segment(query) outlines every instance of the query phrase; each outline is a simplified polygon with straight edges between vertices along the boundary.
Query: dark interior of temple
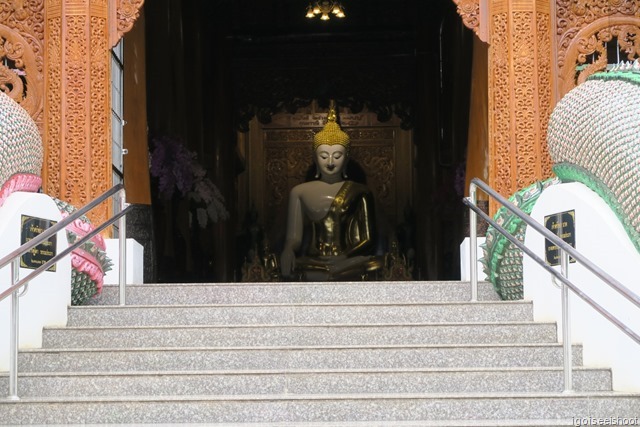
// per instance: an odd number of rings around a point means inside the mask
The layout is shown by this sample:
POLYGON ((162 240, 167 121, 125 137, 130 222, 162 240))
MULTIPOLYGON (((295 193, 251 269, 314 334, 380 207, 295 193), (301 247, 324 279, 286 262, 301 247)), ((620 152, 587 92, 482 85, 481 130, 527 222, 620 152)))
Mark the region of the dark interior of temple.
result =
MULTIPOLYGON (((247 223, 238 201, 243 198, 237 179, 254 166, 238 154, 237 139, 257 123, 267 125, 276 114, 293 114, 314 104, 324 109, 334 99, 342 111, 354 113, 373 112, 381 123, 393 121, 403 131, 410 132, 413 150, 412 164, 395 165, 413 170, 412 203, 406 217, 397 219, 393 227, 404 228, 415 241, 414 280, 459 279, 459 246, 465 234, 465 216, 462 203, 467 142, 472 48, 472 33, 464 27, 452 0, 342 0, 346 18, 333 17, 326 21, 304 17, 309 2, 298 0, 156 0, 144 2, 144 16, 146 41, 147 105, 150 151, 159 138, 177 139, 192 151, 222 195, 229 217, 201 228, 181 216, 179 198, 175 193, 169 201, 158 192, 158 178, 152 178, 155 261, 155 282, 239 281, 247 223)), ((279 242, 271 242, 275 253, 279 242)))

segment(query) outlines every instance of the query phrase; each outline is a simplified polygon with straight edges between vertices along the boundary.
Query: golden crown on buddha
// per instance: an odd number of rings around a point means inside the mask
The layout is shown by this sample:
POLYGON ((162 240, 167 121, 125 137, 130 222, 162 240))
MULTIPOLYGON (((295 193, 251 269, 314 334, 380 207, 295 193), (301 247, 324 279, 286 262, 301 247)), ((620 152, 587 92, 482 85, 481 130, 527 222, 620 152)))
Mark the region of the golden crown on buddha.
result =
POLYGON ((343 145, 348 152, 350 145, 350 140, 348 134, 343 131, 337 121, 337 117, 335 103, 331 100, 330 108, 327 117, 327 122, 322 130, 314 135, 313 146, 314 151, 321 145, 325 144, 328 145, 343 145))

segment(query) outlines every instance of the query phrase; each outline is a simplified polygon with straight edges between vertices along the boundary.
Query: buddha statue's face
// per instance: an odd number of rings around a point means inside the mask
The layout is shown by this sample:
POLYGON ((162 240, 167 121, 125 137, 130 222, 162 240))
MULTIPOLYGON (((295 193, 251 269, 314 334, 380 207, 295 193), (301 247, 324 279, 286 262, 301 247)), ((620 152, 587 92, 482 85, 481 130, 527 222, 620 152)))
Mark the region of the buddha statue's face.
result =
POLYGON ((315 153, 316 155, 316 160, 319 171, 323 179, 329 179, 334 177, 338 178, 342 176, 342 172, 346 165, 347 160, 346 149, 344 146, 338 144, 332 145, 323 144, 318 146, 315 153))

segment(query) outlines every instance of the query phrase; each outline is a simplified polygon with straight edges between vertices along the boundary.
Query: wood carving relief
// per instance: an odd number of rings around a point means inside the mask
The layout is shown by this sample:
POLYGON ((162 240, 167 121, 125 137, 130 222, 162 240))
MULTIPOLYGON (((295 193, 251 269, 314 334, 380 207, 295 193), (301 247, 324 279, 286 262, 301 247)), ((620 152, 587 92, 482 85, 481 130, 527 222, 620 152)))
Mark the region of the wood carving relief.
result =
POLYGON ((65 70, 63 83, 64 91, 63 106, 64 110, 63 125, 63 135, 57 135, 65 141, 62 147, 62 162, 59 166, 63 175, 63 187, 58 189, 59 193, 54 195, 76 206, 81 206, 89 200, 87 188, 88 181, 85 177, 88 170, 87 158, 90 154, 86 149, 89 136, 88 131, 89 116, 86 107, 90 98, 88 92, 89 64, 84 59, 88 57, 89 45, 88 35, 85 31, 86 17, 82 15, 66 16, 63 41, 65 62, 63 65, 65 70))
POLYGON ((533 0, 516 2, 496 0, 489 2, 483 7, 483 0, 454 0, 465 24, 474 30, 486 20, 489 24, 488 90, 489 94, 489 158, 490 164, 489 177, 490 185, 503 195, 508 196, 534 182, 549 176, 551 172, 550 161, 546 146, 546 129, 552 106, 552 52, 550 47, 551 27, 550 5, 545 0, 533 0), (490 17, 481 16, 486 12, 490 17))
POLYGON ((43 141, 45 145, 45 167, 43 173, 43 185, 46 192, 59 198, 61 183, 61 162, 62 154, 61 144, 62 122, 62 77, 63 73, 62 64, 62 13, 59 0, 55 6, 47 9, 45 63, 46 67, 46 98, 45 125, 43 141))
MULTIPOLYGON (((292 187, 306 180, 307 173, 311 165, 311 136, 306 139, 296 139, 300 135, 304 137, 299 131, 292 131, 291 139, 282 139, 278 141, 269 142, 265 141, 264 153, 265 165, 265 196, 263 201, 265 209, 264 218, 265 229, 268 230, 268 237, 271 242, 277 242, 283 235, 282 233, 286 226, 288 193, 292 187)), ((273 139, 274 135, 266 139, 273 139)), ((280 130, 279 135, 284 136, 280 130)))
POLYGON ((553 98, 552 82, 553 78, 553 64, 551 47, 549 42, 552 38, 551 24, 552 22, 550 14, 538 12, 536 18, 537 31, 536 31, 538 55, 537 54, 538 79, 537 83, 538 95, 539 121, 537 127, 540 133, 539 142, 539 155, 538 159, 540 168, 539 177, 544 178, 552 176, 552 164, 548 149, 547 138, 547 131, 549 119, 554 105, 553 98))
POLYGON ((115 14, 116 16, 115 21, 115 30, 111 31, 112 35, 110 42, 110 47, 114 47, 126 32, 130 31, 140 14, 140 10, 145 0, 118 0, 117 2, 115 14))
POLYGON ((291 68, 291 69, 263 67, 256 69, 238 67, 234 69, 235 119, 238 131, 247 132, 252 118, 256 116, 262 124, 270 124, 274 115, 284 112, 295 113, 308 107, 315 98, 327 107, 329 98, 335 99, 337 103, 355 113, 359 113, 364 109, 375 112, 380 122, 387 122, 395 116, 401 120, 400 124, 403 129, 411 129, 413 125, 413 111, 415 103, 415 89, 411 84, 414 80, 414 69, 400 62, 391 65, 359 66, 344 66, 341 73, 334 73, 329 65, 317 64, 310 68, 291 68))
POLYGON ((509 194, 512 187, 512 169, 513 163, 512 154, 513 150, 511 138, 511 119, 510 112, 511 108, 510 89, 509 85, 504 83, 510 81, 510 69, 508 28, 507 27, 508 18, 506 13, 492 15, 491 38, 491 47, 489 51, 489 61, 490 67, 489 78, 489 133, 490 185, 501 194, 509 194))
MULTIPOLYGON (((90 17, 90 64, 89 68, 90 82, 90 131, 91 139, 86 143, 90 150, 90 171, 84 179, 90 185, 89 192, 89 197, 83 204, 97 197, 112 186, 112 169, 111 111, 111 101, 110 97, 111 85, 110 63, 111 57, 108 41, 107 0, 103 0, 98 3, 102 12, 90 17)), ((104 205, 96 210, 96 217, 100 218, 100 222, 108 218, 110 213, 109 207, 104 205)))
POLYGON ((44 0, 37 0, 26 2, 22 0, 0 2, 0 89, 10 96, 29 112, 41 131, 43 127, 42 119, 43 103, 43 46, 44 34, 43 30, 44 12, 44 0))
POLYGON ((513 35, 512 44, 513 90, 513 100, 511 112, 514 116, 514 133, 515 147, 512 147, 512 156, 515 160, 515 175, 511 193, 528 185, 536 180, 536 159, 538 155, 539 137, 537 130, 538 119, 537 102, 537 88, 535 83, 537 79, 535 40, 533 12, 516 12, 512 14, 513 35))
POLYGON ((608 64, 624 60, 632 61, 640 56, 640 4, 634 0, 556 0, 556 18, 558 55, 559 91, 558 98, 594 73, 605 69, 608 64), (617 49, 612 49, 607 45, 611 42, 618 43, 617 49), (614 53, 616 57, 609 57, 614 53))
POLYGON ((486 42, 486 40, 481 30, 481 19, 487 19, 481 16, 480 9, 480 0, 453 0, 457 7, 457 13, 460 15, 465 26, 470 29, 482 40, 486 42))
MULTIPOLYGON (((108 7, 106 0, 80 1, 67 0, 62 2, 47 2, 47 58, 47 127, 45 133, 46 155, 45 159, 48 170, 44 185, 47 192, 78 207, 83 206, 111 186, 111 137, 109 124, 110 110, 110 51, 108 45, 108 7)), ((110 211, 110 204, 103 204, 88 215, 95 222, 100 222, 107 218, 110 211)))
MULTIPOLYGON (((106 0, 46 0, 8 0, 0 2, 0 88, 24 107, 34 119, 42 134, 45 147, 45 160, 43 174, 43 185, 46 192, 80 207, 111 186, 110 80, 110 24, 115 27, 114 44, 130 29, 138 16, 144 0, 119 0, 113 3, 106 0), (115 5, 112 18, 108 8, 115 5)), ((96 218, 105 218, 109 210, 106 205, 90 215, 96 218)))
POLYGON ((396 166, 393 139, 389 142, 384 142, 378 143, 372 142, 355 145, 352 150, 352 159, 359 164, 366 173, 367 181, 368 186, 374 194, 377 201, 384 211, 387 216, 391 216, 396 208, 395 175, 396 166))
MULTIPOLYGON (((46 192, 76 206, 82 206, 112 186, 111 161, 111 148, 110 49, 132 26, 143 4, 143 0, 120 0, 116 2, 105 0, 70 0, 24 1, 16 0, 10 5, 3 3, 0 12, 0 19, 4 23, 11 19, 26 23, 33 22, 34 27, 38 29, 28 41, 36 55, 34 68, 39 69, 40 76, 33 89, 27 72, 28 95, 46 93, 46 104, 40 99, 39 108, 44 111, 43 138, 45 145, 45 169, 43 173, 43 185, 46 192), (46 50, 41 49, 42 40, 46 40, 46 50), (44 85, 42 75, 46 76, 46 91, 44 85)), ((93 210, 88 216, 95 222, 101 222, 108 217, 111 210, 109 202, 93 210)))

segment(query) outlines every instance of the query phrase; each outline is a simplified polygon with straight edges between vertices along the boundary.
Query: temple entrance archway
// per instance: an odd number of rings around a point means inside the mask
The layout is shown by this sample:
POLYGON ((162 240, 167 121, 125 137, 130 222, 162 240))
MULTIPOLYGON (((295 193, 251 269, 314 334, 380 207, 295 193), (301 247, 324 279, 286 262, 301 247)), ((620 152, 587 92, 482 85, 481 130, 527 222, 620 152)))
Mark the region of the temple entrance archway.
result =
MULTIPOLYGON (((269 2, 221 1, 195 5, 191 2, 160 0, 145 5, 147 45, 148 57, 149 82, 149 130, 156 134, 181 134, 220 187, 232 216, 223 228, 200 231, 221 248, 209 247, 205 258, 216 259, 215 271, 209 279, 221 281, 238 279, 238 261, 242 255, 237 243, 247 214, 252 205, 258 203, 260 224, 267 229, 276 247, 283 219, 278 210, 287 194, 281 194, 274 174, 269 176, 273 153, 266 159, 256 155, 256 145, 267 141, 260 155, 279 151, 268 144, 284 144, 297 133, 304 132, 302 138, 294 138, 293 144, 302 144, 322 123, 305 126, 282 126, 283 121, 296 120, 297 115, 324 113, 329 99, 336 99, 343 115, 363 116, 372 125, 347 127, 348 131, 393 135, 363 138, 364 166, 385 192, 390 229, 404 225, 407 205, 413 212, 418 258, 416 273, 422 279, 455 279, 459 273, 458 252, 463 230, 461 181, 466 153, 469 77, 471 65, 471 31, 463 26, 450 0, 426 3, 418 0, 395 1, 393 11, 385 9, 386 2, 350 1, 348 16, 343 22, 309 22, 298 2, 283 0, 269 2), (394 165, 387 175, 394 177, 392 183, 376 177, 386 164, 394 165), (271 199, 255 201, 256 194, 271 199), (276 185, 265 190, 267 182, 276 185)), ((300 172, 289 168, 282 176, 290 178, 300 172)), ((299 156, 300 146, 285 156, 299 156)), ((160 260, 159 266, 172 263, 160 260)))

